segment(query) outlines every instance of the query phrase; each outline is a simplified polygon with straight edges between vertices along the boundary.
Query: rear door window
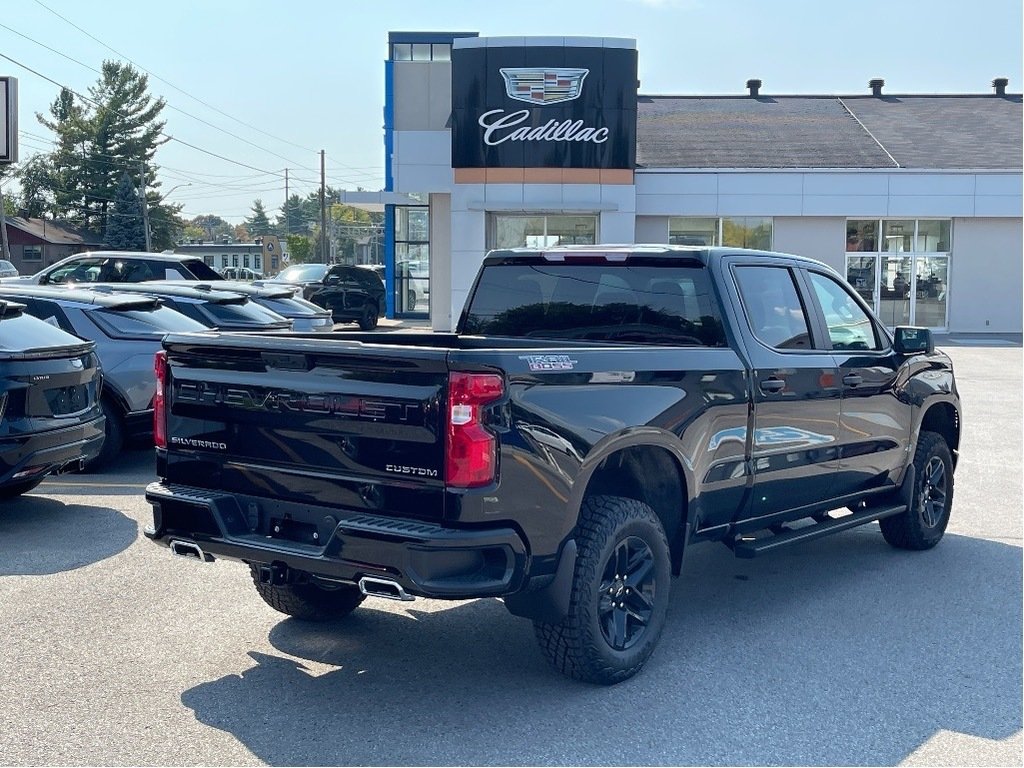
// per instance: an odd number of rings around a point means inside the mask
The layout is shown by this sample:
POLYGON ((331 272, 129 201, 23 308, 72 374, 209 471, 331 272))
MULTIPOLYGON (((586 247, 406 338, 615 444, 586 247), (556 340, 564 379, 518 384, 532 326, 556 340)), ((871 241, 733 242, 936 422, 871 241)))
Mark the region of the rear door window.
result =
POLYGON ((737 266, 734 272, 749 327, 754 336, 766 346, 777 349, 808 349, 812 347, 807 313, 801 301, 791 270, 785 267, 757 266, 737 266))

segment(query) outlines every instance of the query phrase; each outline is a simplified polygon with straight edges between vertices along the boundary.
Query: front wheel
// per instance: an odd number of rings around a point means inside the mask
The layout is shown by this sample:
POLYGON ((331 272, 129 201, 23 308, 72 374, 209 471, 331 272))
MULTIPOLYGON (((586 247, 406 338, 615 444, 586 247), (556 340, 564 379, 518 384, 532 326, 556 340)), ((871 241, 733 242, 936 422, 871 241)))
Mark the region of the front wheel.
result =
POLYGON ((915 469, 914 488, 909 508, 901 514, 881 519, 879 523, 884 538, 893 547, 911 550, 925 550, 934 547, 941 539, 948 524, 953 498, 953 465, 949 448, 943 437, 937 433, 922 431, 919 436, 913 465, 915 469))
POLYGON ((669 546, 661 523, 649 506, 633 499, 610 496, 596 496, 585 500, 577 530, 578 557, 576 562, 568 615, 558 623, 534 622, 535 632, 544 655, 557 670, 574 679, 605 685, 623 681, 638 672, 651 655, 663 629, 667 611, 670 575, 669 546))
POLYGON ((335 587, 322 587, 309 582, 274 585, 261 582, 258 566, 251 566, 251 575, 258 593, 265 602, 276 610, 300 620, 317 622, 343 618, 356 609, 366 598, 355 585, 340 584, 335 587))

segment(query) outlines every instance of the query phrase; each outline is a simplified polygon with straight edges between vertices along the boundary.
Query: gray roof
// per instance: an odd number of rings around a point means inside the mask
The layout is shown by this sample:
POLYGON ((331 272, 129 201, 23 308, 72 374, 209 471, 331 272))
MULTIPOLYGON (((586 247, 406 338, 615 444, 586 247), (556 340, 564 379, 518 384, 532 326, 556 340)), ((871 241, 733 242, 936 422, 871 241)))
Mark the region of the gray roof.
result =
POLYGON ((639 96, 637 166, 643 168, 833 168, 1020 169, 1022 164, 1022 100, 1020 95, 994 96, 983 95, 785 96, 763 95, 756 97, 639 96))
POLYGON ((60 245, 100 245, 103 241, 102 237, 88 231, 76 228, 63 222, 39 218, 9 217, 5 218, 7 224, 33 236, 46 243, 60 245))

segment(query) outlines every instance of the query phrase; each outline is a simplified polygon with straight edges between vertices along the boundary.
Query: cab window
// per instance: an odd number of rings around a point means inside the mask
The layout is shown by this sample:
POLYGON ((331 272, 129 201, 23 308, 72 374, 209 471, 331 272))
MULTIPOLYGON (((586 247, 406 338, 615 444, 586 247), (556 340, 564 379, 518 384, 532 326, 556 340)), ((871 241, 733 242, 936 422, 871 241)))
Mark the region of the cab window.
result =
POLYGON ((879 350, 881 346, 873 324, 869 316, 856 301, 848 290, 831 277, 817 272, 810 272, 809 276, 816 296, 821 306, 825 318, 832 347, 837 350, 879 350))

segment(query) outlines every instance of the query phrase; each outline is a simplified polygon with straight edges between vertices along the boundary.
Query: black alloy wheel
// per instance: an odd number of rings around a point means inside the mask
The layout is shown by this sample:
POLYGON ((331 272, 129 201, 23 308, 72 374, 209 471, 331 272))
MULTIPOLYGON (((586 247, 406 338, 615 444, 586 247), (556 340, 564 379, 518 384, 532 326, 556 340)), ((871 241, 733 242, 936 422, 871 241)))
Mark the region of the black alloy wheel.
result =
POLYGON ((918 496, 918 514, 923 525, 929 528, 937 526, 945 513, 947 500, 947 478, 945 465, 938 456, 932 456, 926 466, 921 479, 921 484, 918 496))
POLYGON ((630 536, 618 544, 606 563, 598 593, 599 600, 598 611, 602 635, 611 648, 622 652, 634 645, 640 638, 651 620, 656 592, 656 580, 654 556, 649 546, 641 538, 630 536))

